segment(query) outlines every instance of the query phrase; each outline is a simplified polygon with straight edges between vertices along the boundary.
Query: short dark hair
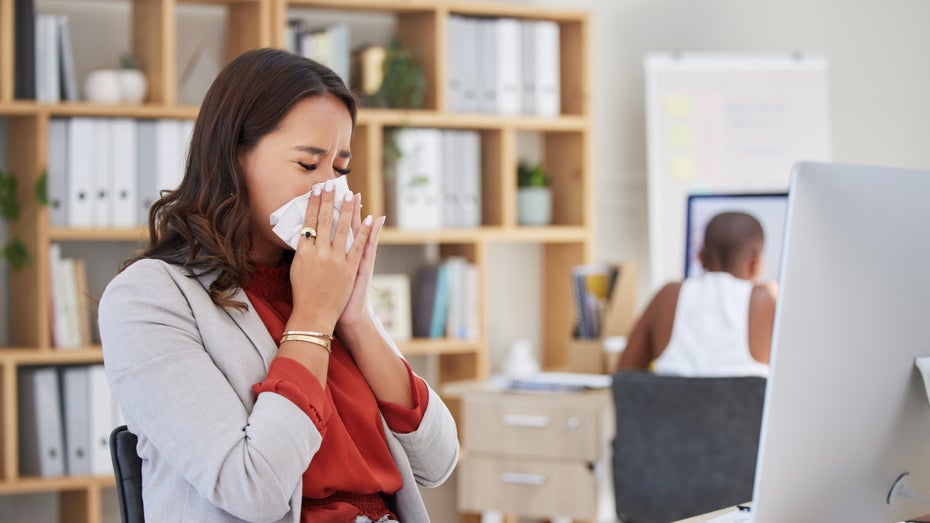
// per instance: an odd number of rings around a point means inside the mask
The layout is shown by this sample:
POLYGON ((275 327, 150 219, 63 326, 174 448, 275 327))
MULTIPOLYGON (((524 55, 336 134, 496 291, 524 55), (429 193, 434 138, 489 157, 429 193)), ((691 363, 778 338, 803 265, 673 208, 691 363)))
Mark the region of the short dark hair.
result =
POLYGON ((724 212, 712 217, 705 230, 703 251, 706 265, 715 266, 731 273, 742 256, 749 249, 757 248, 761 251, 764 241, 764 234, 763 229, 759 221, 751 215, 743 212, 724 212))
POLYGON ((331 94, 344 103, 350 115, 354 130, 357 116, 357 100, 341 79, 330 69, 312 60, 277 49, 264 48, 247 51, 230 62, 218 75, 205 95, 195 124, 183 180, 175 191, 163 191, 149 212, 149 244, 141 254, 127 263, 143 258, 154 258, 193 269, 197 274, 216 270, 219 274, 209 289, 212 300, 219 305, 241 307, 230 298, 255 269, 248 255, 251 248, 250 200, 238 155, 254 148, 263 137, 275 130, 292 108, 304 98, 331 94))

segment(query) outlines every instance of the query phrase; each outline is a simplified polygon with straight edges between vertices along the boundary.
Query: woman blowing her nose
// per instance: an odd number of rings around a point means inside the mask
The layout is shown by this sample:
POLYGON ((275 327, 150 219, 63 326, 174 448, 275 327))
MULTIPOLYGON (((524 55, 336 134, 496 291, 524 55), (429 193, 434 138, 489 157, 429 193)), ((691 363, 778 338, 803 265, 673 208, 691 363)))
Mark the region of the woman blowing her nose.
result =
POLYGON ((131 430, 139 437, 138 452, 143 461, 145 519, 160 522, 429 522, 417 485, 438 486, 449 476, 458 458, 455 422, 439 396, 411 370, 366 303, 366 289, 371 277, 383 218, 361 217, 361 195, 350 193, 339 201, 342 211, 335 220, 336 195, 334 178, 350 173, 350 141, 356 124, 356 100, 337 75, 319 63, 278 50, 249 50, 224 67, 205 96, 195 126, 184 178, 177 190, 166 192, 150 211, 149 244, 108 286, 100 302, 99 323, 108 378, 131 430), (310 193, 295 250, 272 230, 269 215, 292 200, 310 193))

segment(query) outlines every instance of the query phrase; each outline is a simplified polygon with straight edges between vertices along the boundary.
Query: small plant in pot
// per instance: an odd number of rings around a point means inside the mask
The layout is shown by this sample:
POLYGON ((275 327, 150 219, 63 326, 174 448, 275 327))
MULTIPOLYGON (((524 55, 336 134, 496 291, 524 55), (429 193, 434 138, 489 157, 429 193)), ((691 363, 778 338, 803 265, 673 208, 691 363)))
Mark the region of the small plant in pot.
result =
POLYGON ((551 190, 549 186, 549 178, 542 165, 531 163, 525 160, 521 160, 518 164, 518 193, 517 197, 518 211, 518 224, 523 225, 534 226, 549 225, 551 221, 551 190))

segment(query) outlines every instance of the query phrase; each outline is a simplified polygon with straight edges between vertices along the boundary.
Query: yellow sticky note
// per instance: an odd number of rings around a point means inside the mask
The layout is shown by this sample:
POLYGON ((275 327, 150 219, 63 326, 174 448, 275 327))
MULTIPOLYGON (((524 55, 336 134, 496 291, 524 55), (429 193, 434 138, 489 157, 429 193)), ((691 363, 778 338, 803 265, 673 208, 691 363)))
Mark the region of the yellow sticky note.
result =
POLYGON ((675 117, 688 117, 691 113, 691 97, 685 94, 671 94, 666 97, 666 109, 668 116, 675 117))
POLYGON ((692 180, 694 177, 694 163, 692 159, 688 157, 683 158, 676 158, 671 160, 670 168, 672 177, 678 180, 692 180))
POLYGON ((680 148, 691 149, 693 142, 693 131, 691 125, 675 125, 670 127, 669 132, 669 145, 674 148, 680 148))

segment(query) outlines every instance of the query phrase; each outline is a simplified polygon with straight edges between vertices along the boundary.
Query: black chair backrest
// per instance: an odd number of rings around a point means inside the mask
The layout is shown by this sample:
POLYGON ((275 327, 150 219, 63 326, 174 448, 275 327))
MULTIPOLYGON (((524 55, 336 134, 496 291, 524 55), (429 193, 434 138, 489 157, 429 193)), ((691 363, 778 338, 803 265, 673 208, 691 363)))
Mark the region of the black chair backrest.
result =
POLYGON ((617 515, 622 521, 640 523, 662 523, 681 519, 751 500, 759 440, 766 379, 759 377, 694 378, 658 376, 642 372, 620 372, 614 375, 613 394, 616 411, 616 435, 613 444, 613 472, 617 515))
POLYGON ((136 449, 138 438, 123 424, 112 431, 109 439, 110 451, 116 482, 116 487, 122 523, 144 523, 142 488, 142 460, 137 454, 136 449))

